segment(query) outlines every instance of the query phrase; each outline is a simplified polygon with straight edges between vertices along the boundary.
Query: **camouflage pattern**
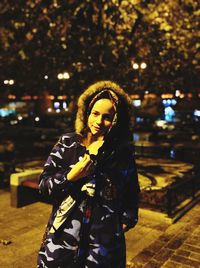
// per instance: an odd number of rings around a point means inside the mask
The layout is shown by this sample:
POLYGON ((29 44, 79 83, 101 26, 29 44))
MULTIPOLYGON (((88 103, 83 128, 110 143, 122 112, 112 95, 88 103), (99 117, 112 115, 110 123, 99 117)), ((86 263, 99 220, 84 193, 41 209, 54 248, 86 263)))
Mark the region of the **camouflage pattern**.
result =
POLYGON ((126 260, 126 251, 124 234, 122 228, 122 224, 126 224, 127 229, 134 227, 137 222, 138 216, 138 196, 139 188, 136 169, 132 153, 127 151, 115 159, 116 163, 115 169, 107 170, 102 169, 88 178, 84 178, 74 182, 67 181, 67 174, 74 164, 84 155, 86 148, 79 143, 75 133, 69 133, 62 136, 51 152, 44 166, 44 170, 40 177, 40 182, 39 186, 41 194, 50 196, 53 203, 53 209, 46 229, 38 256, 38 268, 44 267, 49 268, 63 267, 76 268, 91 268, 96 267, 107 268, 111 267, 120 268, 125 268, 126 260), (65 219, 59 228, 51 232, 54 221, 61 204, 69 196, 76 202, 70 202, 70 206, 65 215, 65 219), (88 183, 95 185, 95 195, 92 197, 85 192, 80 190, 88 183))

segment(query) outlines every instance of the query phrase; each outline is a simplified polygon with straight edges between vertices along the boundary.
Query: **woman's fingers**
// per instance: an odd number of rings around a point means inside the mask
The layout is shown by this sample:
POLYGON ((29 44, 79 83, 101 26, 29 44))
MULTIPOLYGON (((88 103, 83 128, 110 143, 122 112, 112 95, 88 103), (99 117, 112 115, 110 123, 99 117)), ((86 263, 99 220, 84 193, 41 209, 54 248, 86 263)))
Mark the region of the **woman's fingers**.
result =
POLYGON ((83 160, 83 167, 88 173, 88 171, 92 171, 94 168, 95 167, 93 162, 90 158, 90 156, 86 154, 82 160, 83 160))
POLYGON ((79 179, 89 175, 92 174, 95 169, 95 166, 92 160, 91 160, 89 155, 85 154, 82 159, 73 166, 71 170, 68 174, 68 179, 72 181, 75 181, 79 179))
POLYGON ((85 191, 89 196, 93 197, 95 193, 95 184, 93 183, 87 183, 83 185, 81 189, 81 191, 85 191))

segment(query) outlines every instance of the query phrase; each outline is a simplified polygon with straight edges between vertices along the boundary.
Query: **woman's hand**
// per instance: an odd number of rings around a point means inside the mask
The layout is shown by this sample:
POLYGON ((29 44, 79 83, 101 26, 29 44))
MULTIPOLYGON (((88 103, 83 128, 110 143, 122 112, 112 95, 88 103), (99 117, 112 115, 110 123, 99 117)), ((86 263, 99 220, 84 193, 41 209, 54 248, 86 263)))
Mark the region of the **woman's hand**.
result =
POLYGON ((73 166, 69 173, 67 175, 67 179, 70 181, 76 181, 93 173, 95 166, 93 162, 88 154, 85 154, 83 158, 73 166))

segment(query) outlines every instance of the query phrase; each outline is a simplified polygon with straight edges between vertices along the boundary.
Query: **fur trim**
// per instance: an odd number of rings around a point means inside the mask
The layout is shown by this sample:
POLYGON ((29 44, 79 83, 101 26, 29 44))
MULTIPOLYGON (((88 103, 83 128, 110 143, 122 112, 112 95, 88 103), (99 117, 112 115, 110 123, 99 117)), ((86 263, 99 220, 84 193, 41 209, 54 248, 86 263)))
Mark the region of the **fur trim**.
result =
POLYGON ((89 104, 95 95, 104 89, 109 89, 116 93, 117 97, 118 95, 119 100, 123 100, 127 107, 128 112, 130 113, 131 107, 131 100, 127 93, 125 93, 123 89, 117 84, 111 81, 100 81, 93 84, 86 89, 80 96, 78 100, 78 108, 75 123, 75 130, 77 134, 83 134, 84 130, 87 126, 87 113, 89 104))

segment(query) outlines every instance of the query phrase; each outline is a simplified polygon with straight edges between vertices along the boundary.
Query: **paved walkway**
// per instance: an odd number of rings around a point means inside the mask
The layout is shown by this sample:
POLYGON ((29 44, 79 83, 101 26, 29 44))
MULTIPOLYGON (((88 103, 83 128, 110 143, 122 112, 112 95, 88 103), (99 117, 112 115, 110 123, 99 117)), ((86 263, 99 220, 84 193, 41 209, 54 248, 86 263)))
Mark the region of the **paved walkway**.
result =
POLYGON ((179 268, 200 267, 200 205, 199 203, 194 207, 176 223, 172 224, 168 222, 165 218, 161 217, 161 214, 141 212, 140 224, 133 230, 127 234, 127 251, 128 263, 127 267, 132 268, 156 268, 160 267, 167 268, 179 268), (134 236, 138 237, 138 241, 135 240, 134 236), (140 235, 143 231, 143 237, 140 235), (159 224, 155 224, 157 221, 159 224))
MULTIPOLYGON (((155 268, 159 267, 168 268, 176 268, 200 267, 200 204, 199 203, 177 222, 173 224, 161 213, 150 212, 146 210, 140 210, 140 220, 137 226, 126 234, 127 242, 127 268, 155 268)), ((18 209, 10 207, 10 193, 0 190, 0 268, 35 268, 37 253, 47 220, 51 210, 51 206, 47 204, 38 202, 18 209), (2 244, 6 240, 12 242, 7 245, 2 244)))

